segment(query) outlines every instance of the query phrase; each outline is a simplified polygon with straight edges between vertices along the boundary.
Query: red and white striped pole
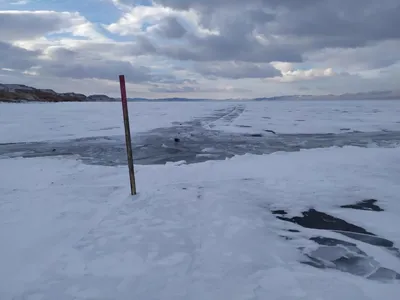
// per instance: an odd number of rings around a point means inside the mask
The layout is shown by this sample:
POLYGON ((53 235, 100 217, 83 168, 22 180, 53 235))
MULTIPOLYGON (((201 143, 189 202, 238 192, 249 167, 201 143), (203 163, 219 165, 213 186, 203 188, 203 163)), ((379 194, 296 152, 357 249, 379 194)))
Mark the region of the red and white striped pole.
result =
POLYGON ((127 100, 125 81, 125 75, 121 75, 119 76, 121 95, 121 100, 122 104, 123 116, 125 131, 125 136, 128 164, 130 181, 131 195, 136 195, 136 186, 134 166, 133 161, 132 146, 130 130, 129 119, 127 100))

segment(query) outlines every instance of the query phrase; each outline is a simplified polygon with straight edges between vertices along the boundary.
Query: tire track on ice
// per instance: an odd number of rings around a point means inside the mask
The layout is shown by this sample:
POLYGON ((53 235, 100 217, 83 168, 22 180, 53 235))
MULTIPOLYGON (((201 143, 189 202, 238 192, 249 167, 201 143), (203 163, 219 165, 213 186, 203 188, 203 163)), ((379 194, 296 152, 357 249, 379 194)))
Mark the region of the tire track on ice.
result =
POLYGON ((238 118, 245 110, 245 105, 237 105, 231 108, 222 110, 221 112, 213 115, 214 116, 209 117, 207 121, 202 121, 201 124, 204 128, 209 129, 215 128, 217 125, 216 123, 220 122, 224 125, 228 125, 238 118))

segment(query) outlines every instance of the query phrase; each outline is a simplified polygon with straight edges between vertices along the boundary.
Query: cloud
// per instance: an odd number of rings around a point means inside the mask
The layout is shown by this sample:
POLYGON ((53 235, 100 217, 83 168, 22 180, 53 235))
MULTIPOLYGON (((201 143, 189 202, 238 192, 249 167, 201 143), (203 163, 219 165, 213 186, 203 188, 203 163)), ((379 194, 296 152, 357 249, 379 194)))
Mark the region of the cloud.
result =
POLYGON ((0 11, 0 40, 6 41, 25 40, 32 40, 36 38, 41 37, 49 33, 58 32, 71 32, 77 35, 89 36, 93 34, 93 30, 87 20, 78 13, 68 12, 42 11, 25 11, 12 10, 8 11, 0 11))
POLYGON ((15 70, 25 70, 33 66, 37 63, 37 58, 39 53, 35 51, 31 51, 21 48, 12 45, 4 42, 0 42, 0 67, 3 68, 15 70))
POLYGON ((308 60, 312 61, 316 64, 326 64, 333 65, 341 69, 345 69, 349 71, 362 71, 374 69, 378 69, 388 67, 400 61, 400 52, 397 50, 400 49, 400 40, 389 40, 376 43, 368 47, 363 47, 339 49, 326 49, 322 51, 315 52, 308 55, 308 60))
POLYGON ((116 80, 119 74, 124 74, 128 82, 145 84, 150 83, 174 83, 186 82, 186 80, 176 78, 173 74, 167 73, 155 73, 151 68, 130 62, 116 59, 108 59, 101 54, 96 54, 96 47, 91 51, 78 51, 60 46, 50 46, 41 51, 30 51, 4 42, 0 42, 0 66, 5 69, 19 70, 33 75, 60 78, 83 79, 97 79, 116 80))
POLYGON ((59 47, 53 47, 48 50, 46 59, 42 59, 39 64, 40 66, 34 70, 42 75, 49 76, 54 76, 62 78, 87 79, 100 79, 115 80, 119 74, 124 74, 128 82, 135 83, 148 83, 152 82, 171 83, 175 83, 181 81, 171 74, 157 74, 153 73, 151 68, 139 65, 135 65, 128 61, 106 59, 99 55, 83 53, 59 47))
POLYGON ((205 76, 209 76, 215 78, 221 77, 226 78, 234 79, 253 78, 267 78, 272 77, 281 76, 281 72, 269 64, 261 64, 247 63, 232 61, 227 62, 212 62, 205 64, 201 63, 196 64, 194 69, 199 73, 205 76))
POLYGON ((152 85, 149 89, 150 92, 161 93, 175 93, 173 94, 180 93, 192 93, 199 90, 198 87, 181 85, 162 86, 158 85, 152 85))
MULTIPOLYGON (((235 87, 227 85, 222 85, 211 87, 203 87, 199 85, 178 84, 166 86, 165 85, 153 84, 149 89, 149 91, 157 93, 172 94, 190 94, 195 93, 200 94, 225 93, 228 95, 234 93, 239 93, 239 94, 252 92, 251 90, 243 88, 235 87)), ((230 96, 226 96, 227 98, 230 96)), ((219 97, 222 98, 224 97, 219 97)))
MULTIPOLYGON (((319 1, 317 0, 304 0, 300 1, 296 0, 248 0, 245 2, 241 0, 204 0, 200 1, 194 0, 154 0, 155 3, 170 7, 177 9, 187 10, 191 8, 198 9, 217 9, 229 7, 241 7, 245 6, 249 7, 260 6, 266 6, 275 8, 280 7, 297 8, 299 7, 311 5, 319 1)), ((133 5, 137 4, 138 0, 119 0, 119 2, 128 5, 133 5)))
POLYGON ((398 16, 400 13, 400 3, 395 0, 385 0, 378 2, 371 0, 358 0, 348 1, 342 0, 332 1, 324 0, 298 11, 287 11, 279 15, 274 29, 274 33, 299 37, 304 37, 313 38, 312 42, 315 46, 344 47, 350 47, 365 46, 370 42, 387 40, 400 37, 399 31, 395 29, 400 25, 400 20, 398 16))
MULTIPOLYGON (((347 92, 356 89, 367 90, 381 86, 397 88, 399 79, 400 43, 400 4, 398 0, 276 0, 152 0, 104 0, 114 3, 121 13, 116 19, 114 13, 96 20, 96 11, 78 10, 84 6, 76 5, 76 12, 60 0, 59 11, 17 11, 18 7, 32 7, 2 4, 8 10, 0 11, 0 68, 27 74, 41 82, 45 78, 52 78, 52 82, 89 82, 102 91, 105 82, 114 82, 118 74, 124 73, 134 89, 151 94, 186 95, 206 95, 218 97, 230 97, 236 95, 260 96, 307 91, 312 94, 327 91, 347 92)), ((1 77, 11 76, 9 71, 1 77)))
POLYGON ((106 27, 110 32, 124 36, 136 37, 138 35, 151 32, 154 33, 160 33, 160 29, 162 28, 169 31, 188 31, 197 36, 202 36, 213 33, 209 30, 201 26, 199 16, 195 11, 178 11, 168 7, 158 6, 135 6, 131 8, 124 10, 125 12, 120 19, 106 27))
POLYGON ((163 37, 174 39, 180 38, 183 37, 186 32, 186 30, 179 21, 176 17, 170 16, 172 17, 167 17, 163 19, 160 23, 152 28, 153 31, 163 37))
POLYGON ((237 61, 259 63, 266 63, 274 61, 303 62, 302 55, 295 47, 289 48, 282 44, 270 42, 268 46, 262 45, 254 36, 243 37, 210 35, 206 37, 199 37, 187 34, 187 40, 177 44, 165 43, 161 40, 152 39, 144 35, 137 39, 132 45, 132 53, 139 55, 153 55, 162 56, 176 60, 205 62, 210 61, 237 61))
POLYGON ((289 63, 275 62, 271 64, 278 70, 280 70, 282 76, 278 77, 274 77, 273 80, 280 82, 292 82, 297 81, 314 80, 314 79, 330 77, 341 75, 345 75, 345 73, 339 73, 335 72, 332 68, 320 69, 316 68, 306 69, 296 69, 294 65, 289 63))
POLYGON ((230 13, 224 12, 217 16, 215 23, 212 18, 206 23, 205 16, 193 11, 177 11, 171 8, 156 6, 158 7, 134 7, 117 22, 112 24, 107 27, 110 31, 124 35, 134 35, 136 43, 133 51, 138 55, 144 55, 148 54, 168 57, 179 60, 209 61, 230 60, 253 62, 264 62, 279 61, 302 62, 302 52, 296 45, 292 45, 288 42, 275 37, 263 38, 254 31, 257 26, 273 20, 274 16, 261 10, 236 11, 230 13), (178 43, 172 43, 171 38, 180 39, 178 43))
MULTIPOLYGON (((302 62, 306 53, 331 48, 349 48, 369 46, 371 43, 400 38, 400 31, 396 29, 400 26, 400 3, 396 0, 383 0, 378 3, 373 0, 334 1, 330 0, 309 0, 305 1, 291 0, 251 0, 247 1, 209 0, 200 1, 190 0, 154 0, 157 4, 165 6, 135 8, 121 20, 131 20, 131 22, 125 22, 125 26, 132 25, 132 18, 138 28, 151 17, 161 22, 168 16, 177 15, 193 23, 199 28, 217 33, 200 37, 193 33, 187 35, 183 45, 171 48, 168 43, 151 41, 157 50, 156 54, 169 56, 175 59, 197 60, 201 61, 214 60, 235 60, 257 62, 284 61, 295 62, 302 62)), ((119 21, 120 31, 124 33, 124 22, 119 21)), ((121 3, 134 5, 135 1, 126 0, 121 3)))
POLYGON ((140 6, 136 6, 131 9, 126 13, 116 22, 111 24, 106 27, 110 32, 117 33, 123 35, 134 35, 141 32, 149 26, 160 21, 162 19, 169 16, 173 13, 171 9, 162 7, 140 6))
POLYGON ((25 5, 29 3, 31 1, 27 0, 14 0, 16 1, 11 1, 11 3, 9 4, 16 5, 25 5))
POLYGON ((52 61, 42 62, 41 66, 36 71, 41 75, 54 76, 62 78, 87 79, 102 79, 115 80, 119 74, 125 74, 129 82, 138 83, 142 83, 151 81, 155 79, 151 74, 149 69, 142 66, 138 67, 134 66, 128 62, 103 60, 101 61, 78 61, 66 63, 65 61, 52 61))

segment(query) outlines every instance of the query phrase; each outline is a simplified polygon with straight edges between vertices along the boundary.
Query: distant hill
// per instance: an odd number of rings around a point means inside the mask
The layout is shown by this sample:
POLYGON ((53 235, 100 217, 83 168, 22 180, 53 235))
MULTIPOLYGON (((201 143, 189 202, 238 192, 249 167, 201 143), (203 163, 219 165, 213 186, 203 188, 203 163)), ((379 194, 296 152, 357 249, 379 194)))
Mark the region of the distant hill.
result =
MULTIPOLYGON (((335 95, 331 94, 325 95, 289 95, 269 97, 254 98, 240 99, 225 99, 222 101, 266 101, 289 100, 351 100, 400 100, 400 91, 371 91, 373 92, 355 93, 350 93, 335 95)), ((199 99, 177 98, 159 98, 155 99, 141 98, 129 98, 129 101, 157 101, 166 102, 170 101, 179 102, 188 101, 192 102, 197 101, 209 101, 214 99, 199 99)))
POLYGON ((93 95, 87 96, 83 94, 75 93, 58 93, 50 89, 37 89, 29 86, 16 84, 0 84, 0 102, 102 102, 117 101, 117 99, 111 98, 105 95, 93 95))
POLYGON ((261 98, 253 99, 258 101, 269 100, 400 100, 400 91, 370 91, 372 92, 348 93, 336 95, 331 94, 325 95, 294 95, 282 96, 267 98, 261 98))
MULTIPOLYGON (((72 92, 70 93, 58 93, 50 89, 37 89, 29 86, 17 84, 0 84, 0 102, 111 102, 120 101, 120 98, 113 98, 100 94, 85 96, 87 95, 72 92)), ((356 93, 349 93, 337 95, 330 94, 328 95, 293 95, 257 98, 251 99, 224 99, 227 101, 237 101, 241 100, 252 101, 268 101, 291 100, 318 100, 322 101, 327 100, 400 100, 400 91, 370 91, 372 92, 356 93)), ((210 101, 214 99, 194 99, 173 97, 175 98, 160 98, 156 99, 142 98, 128 98, 129 101, 145 102, 147 101, 170 102, 191 102, 210 101)))

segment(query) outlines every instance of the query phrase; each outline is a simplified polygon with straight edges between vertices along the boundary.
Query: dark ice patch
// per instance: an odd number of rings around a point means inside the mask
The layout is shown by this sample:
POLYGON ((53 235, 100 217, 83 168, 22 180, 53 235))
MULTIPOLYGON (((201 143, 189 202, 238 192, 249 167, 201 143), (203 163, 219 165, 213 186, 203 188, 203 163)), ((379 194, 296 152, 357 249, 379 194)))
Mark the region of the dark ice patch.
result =
POLYGON ((341 219, 322 212, 320 212, 314 209, 311 209, 302 213, 302 217, 297 216, 290 218, 283 216, 287 212, 277 210, 272 213, 279 216, 276 217, 281 220, 290 222, 301 226, 305 228, 325 230, 329 230, 346 236, 352 239, 357 240, 372 245, 386 248, 400 258, 400 251, 394 247, 394 243, 387 239, 380 237, 373 233, 368 231, 361 227, 353 224, 341 219), (283 214, 277 212, 283 212, 283 214))
POLYGON ((285 215, 288 213, 284 210, 275 210, 271 211, 273 213, 271 214, 278 215, 285 215))
POLYGON ((293 238, 288 236, 282 235, 280 235, 280 237, 288 241, 291 240, 293 240, 293 238))
POLYGON ((348 205, 343 205, 339 207, 344 208, 346 208, 360 210, 364 210, 375 211, 379 212, 380 211, 384 211, 382 208, 375 204, 376 202, 377 204, 377 200, 373 199, 370 199, 366 200, 360 201, 354 204, 348 205))
POLYGON ((344 232, 336 231, 350 238, 372 245, 381 247, 390 248, 394 247, 394 243, 391 241, 381 237, 375 235, 370 233, 371 234, 363 234, 352 232, 344 232))
MULTIPOLYGON (((189 164, 213 160, 223 160, 237 155, 252 154, 260 155, 273 153, 281 151, 292 152, 308 149, 351 146, 366 147, 373 143, 380 147, 391 147, 400 140, 400 131, 385 132, 381 131, 365 132, 353 132, 345 131, 338 134, 329 133, 309 134, 282 134, 266 128, 260 132, 264 137, 215 130, 215 121, 221 120, 230 123, 245 110, 245 105, 234 105, 223 109, 217 110, 208 116, 196 118, 186 122, 173 122, 170 127, 157 128, 146 132, 135 132, 132 137, 132 145, 135 163, 143 165, 154 164, 164 164, 168 162, 176 162, 184 160, 189 164), (205 148, 213 148, 213 156, 200 155, 205 148), (179 144, 173 139, 182 137, 179 144), (170 150, 179 146, 182 150, 170 150)), ((78 158, 84 163, 89 164, 111 166, 126 165, 126 154, 125 139, 123 135, 99 136, 52 141, 9 143, 0 143, 0 157, 37 157, 60 156, 78 158)), ((268 115, 263 119, 271 119, 268 115)))
POLYGON ((278 219, 294 223, 306 228, 328 230, 344 232, 360 233, 363 234, 374 235, 363 228, 347 222, 341 219, 332 216, 314 209, 307 210, 309 211, 302 212, 303 217, 298 217, 298 216, 290 218, 279 216, 277 217, 278 219))
POLYGON ((265 130, 263 131, 271 133, 276 134, 276 132, 272 130, 265 130))
POLYGON ((263 137, 263 135, 259 133, 255 133, 257 134, 250 134, 251 137, 263 137))

